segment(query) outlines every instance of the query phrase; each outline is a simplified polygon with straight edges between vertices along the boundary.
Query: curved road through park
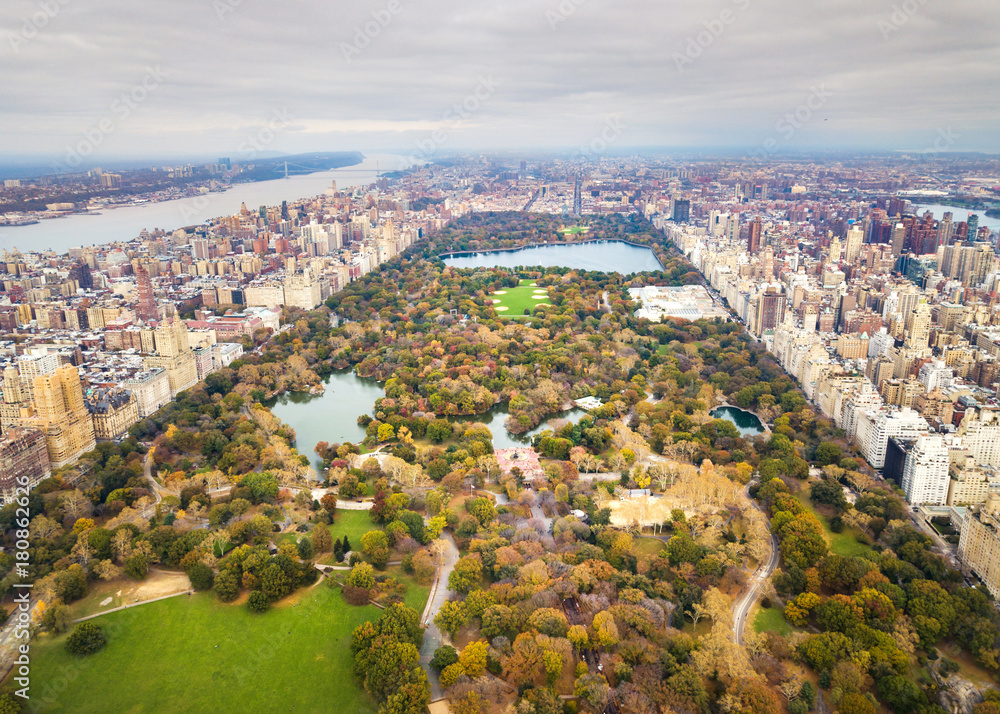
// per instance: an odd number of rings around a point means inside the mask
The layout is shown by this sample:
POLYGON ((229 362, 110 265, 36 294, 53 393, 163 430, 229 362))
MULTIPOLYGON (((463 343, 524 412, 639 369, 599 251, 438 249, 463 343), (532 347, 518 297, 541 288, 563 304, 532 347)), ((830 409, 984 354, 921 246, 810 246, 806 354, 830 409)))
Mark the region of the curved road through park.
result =
MULTIPOLYGON (((746 586, 745 592, 742 597, 738 600, 734 609, 734 632, 737 644, 741 646, 744 644, 744 635, 749 613, 762 591, 766 582, 777 567, 779 558, 778 539, 772 532, 771 537, 771 553, 767 563, 757 569, 746 586)), ((751 499, 754 507, 763 512, 758 503, 751 499)))
POLYGON ((435 652, 443 642, 443 635, 433 621, 443 604, 454 594, 447 586, 449 576, 459 558, 459 551, 450 533, 444 532, 440 538, 448 545, 442 557, 442 563, 430 592, 420 623, 425 628, 420 653, 420 663, 425 670, 431 685, 431 701, 436 701, 444 696, 437 675, 429 666, 435 652))

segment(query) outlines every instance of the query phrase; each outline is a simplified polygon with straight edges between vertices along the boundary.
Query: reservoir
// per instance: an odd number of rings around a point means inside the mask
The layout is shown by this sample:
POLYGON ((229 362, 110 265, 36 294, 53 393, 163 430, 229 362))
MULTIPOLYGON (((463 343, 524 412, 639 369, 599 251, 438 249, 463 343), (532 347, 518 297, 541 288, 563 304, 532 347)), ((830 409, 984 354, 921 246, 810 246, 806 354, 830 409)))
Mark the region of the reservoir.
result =
MULTIPOLYGON (((306 392, 288 392, 265 402, 275 416, 296 431, 296 447, 299 453, 308 457, 317 469, 321 463, 314 450, 317 443, 324 441, 329 443, 362 442, 366 436, 366 430, 357 423, 357 416, 372 413, 376 400, 384 396, 383 386, 373 379, 359 377, 351 370, 343 370, 331 374, 323 380, 326 390, 323 394, 313 395, 306 392)), ((571 409, 543 423, 533 430, 521 435, 510 434, 503 426, 508 414, 506 404, 501 404, 480 415, 446 417, 450 422, 483 423, 492 431, 494 449, 511 448, 529 444, 533 435, 551 427, 555 421, 577 421, 587 413, 579 408, 571 409)))
POLYGON ((659 271, 664 268, 649 247, 633 245, 622 241, 594 241, 583 243, 544 245, 508 250, 486 251, 468 254, 446 254, 441 256, 447 266, 459 268, 508 268, 541 266, 546 267, 563 267, 591 271, 616 272, 624 275, 650 271, 659 271))
POLYGON ((728 406, 713 409, 710 414, 713 418, 727 420, 734 424, 742 436, 749 437, 765 433, 765 429, 761 421, 756 415, 751 412, 734 407, 728 406))
POLYGON ((63 218, 47 219, 28 226, 0 226, 0 249, 19 248, 22 252, 52 250, 63 254, 73 247, 102 244, 136 239, 144 228, 152 231, 157 228, 170 232, 182 227, 201 224, 215 217, 237 213, 244 202, 251 211, 262 205, 272 206, 321 194, 335 181, 339 190, 374 183, 377 174, 407 168, 411 162, 403 156, 381 154, 366 157, 360 164, 322 172, 258 182, 238 184, 222 192, 168 201, 147 203, 102 210, 96 214, 73 214, 63 218))

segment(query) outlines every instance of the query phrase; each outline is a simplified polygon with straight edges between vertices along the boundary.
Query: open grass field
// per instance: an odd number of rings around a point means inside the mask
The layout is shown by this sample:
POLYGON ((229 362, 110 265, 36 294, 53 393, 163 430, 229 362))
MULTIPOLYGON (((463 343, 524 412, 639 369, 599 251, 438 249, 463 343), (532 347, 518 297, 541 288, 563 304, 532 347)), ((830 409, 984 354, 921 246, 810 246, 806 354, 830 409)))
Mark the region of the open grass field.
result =
MULTIPOLYGON (((353 548, 360 550, 362 536, 366 533, 373 530, 381 530, 381 527, 372 522, 368 511, 343 510, 339 508, 336 512, 334 524, 328 526, 332 537, 334 541, 347 535, 353 548)), ((302 534, 298 533, 285 533, 278 538, 278 542, 290 542, 294 544, 302 534)))
POLYGON ((846 557, 853 556, 860 556, 870 551, 870 547, 859 542, 855 539, 861 533, 857 529, 846 528, 840 533, 834 533, 830 530, 828 518, 816 510, 809 500, 808 489, 804 488, 795 495, 799 501, 818 518, 823 525, 826 539, 832 553, 846 557))
POLYGON ((784 637, 786 637, 792 633, 793 627, 784 618, 782 611, 777 608, 761 608, 757 609, 756 615, 753 619, 753 627, 758 633, 773 632, 784 637))
POLYGON ((491 296, 495 303, 495 308, 503 317, 524 317, 525 308, 532 312, 538 304, 547 304, 547 289, 538 287, 532 279, 523 279, 517 288, 506 288, 495 293, 491 296), (539 296, 543 299, 534 299, 539 296))
POLYGON ((589 232, 590 228, 585 226, 573 226, 571 227, 563 228, 558 232, 574 235, 589 232))
MULTIPOLYGON (((108 645, 96 655, 76 659, 64 651, 65 635, 54 638, 43 635, 32 645, 32 712, 130 712, 136 714, 185 711, 212 712, 289 712, 335 711, 344 714, 371 714, 377 709, 373 700, 359 688, 351 671, 350 635, 357 625, 380 615, 374 606, 356 607, 345 604, 338 590, 323 583, 298 591, 263 615, 253 615, 240 605, 218 603, 211 592, 182 596, 115 613, 96 619, 108 635, 108 645)), ((406 603, 421 612, 429 590, 409 582, 406 603)))
POLYGON ((644 556, 650 559, 655 558, 659 553, 665 549, 666 545, 663 541, 655 538, 644 538, 640 537, 635 539, 633 546, 634 553, 638 556, 644 556))

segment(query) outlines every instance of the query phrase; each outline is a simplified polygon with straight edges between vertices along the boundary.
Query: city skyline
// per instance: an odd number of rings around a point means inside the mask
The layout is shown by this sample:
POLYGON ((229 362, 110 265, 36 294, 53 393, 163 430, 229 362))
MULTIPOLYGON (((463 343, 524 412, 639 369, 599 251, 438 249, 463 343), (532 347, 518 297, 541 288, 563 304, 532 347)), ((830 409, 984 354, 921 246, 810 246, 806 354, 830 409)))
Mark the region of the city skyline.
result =
POLYGON ((56 0, 50 3, 18 2, 0 11, 0 64, 6 78, 1 155, 60 157, 83 142, 95 160, 137 156, 230 155, 237 161, 266 153, 346 149, 423 151, 428 157, 466 148, 558 147, 585 153, 647 146, 712 147, 770 155, 812 149, 854 149, 915 152, 996 151, 1000 48, 994 43, 1000 9, 964 0, 943 6, 919 2, 802 7, 763 1, 739 0, 689 8, 616 4, 613 8, 583 0, 479 8, 437 6, 434 13, 400 0, 334 7, 307 5, 309 22, 300 22, 288 6, 256 6, 236 0, 217 0, 184 7, 153 2, 124 15, 56 0))

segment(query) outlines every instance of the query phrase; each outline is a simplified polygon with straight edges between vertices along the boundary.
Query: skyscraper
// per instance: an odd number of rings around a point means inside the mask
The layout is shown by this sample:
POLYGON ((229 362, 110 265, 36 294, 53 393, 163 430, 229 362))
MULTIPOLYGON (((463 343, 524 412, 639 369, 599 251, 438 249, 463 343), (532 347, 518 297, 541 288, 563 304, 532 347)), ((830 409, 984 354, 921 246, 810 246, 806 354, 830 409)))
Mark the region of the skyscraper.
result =
POLYGON ((948 246, 951 241, 954 227, 953 224, 953 214, 950 212, 945 212, 938 226, 938 238, 939 245, 948 246))
POLYGON ((771 287, 759 296, 757 326, 760 334, 777 327, 784 320, 786 297, 775 288, 771 287))
POLYGON ((915 306, 907 321, 907 335, 905 343, 907 347, 922 349, 927 347, 929 343, 931 318, 931 312, 930 307, 926 302, 922 301, 915 306))
POLYGON ((893 227, 891 235, 891 250, 893 255, 897 257, 903 253, 906 237, 906 228, 904 224, 898 221, 893 227))
POLYGON ((753 254, 758 252, 762 245, 762 220, 758 217, 752 220, 748 226, 748 241, 747 245, 749 253, 753 254))
POLYGON ((72 266, 69 272, 69 279, 77 281, 80 289, 89 289, 93 288, 93 277, 89 266, 81 260, 72 266))
POLYGON ((847 231, 844 249, 844 263, 853 264, 859 257, 863 240, 863 231, 856 227, 853 227, 847 231))
POLYGON ((67 365, 59 368, 54 373, 35 377, 34 382, 36 417, 31 420, 45 435, 50 460, 54 469, 70 463, 96 446, 95 433, 91 417, 85 405, 80 377, 75 367, 67 365))
POLYGON ((201 238, 195 238, 191 240, 191 255, 194 260, 209 260, 209 243, 207 239, 201 238))
POLYGON ((977 240, 978 228, 978 221, 979 219, 977 214, 970 213, 967 222, 967 240, 974 242, 977 240))
POLYGON ((676 222, 688 223, 690 214, 690 201, 686 199, 679 199, 674 202, 673 219, 676 222))
POLYGON ((154 321, 158 319, 158 313, 152 283, 149 275, 147 271, 144 267, 140 266, 137 271, 136 276, 138 299, 136 310, 136 314, 139 319, 145 322, 154 321))
POLYGON ((913 447, 906 456, 903 470, 902 487, 909 502, 913 505, 927 504, 932 505, 942 505, 946 502, 949 480, 949 462, 948 449, 941 435, 919 435, 913 447))

